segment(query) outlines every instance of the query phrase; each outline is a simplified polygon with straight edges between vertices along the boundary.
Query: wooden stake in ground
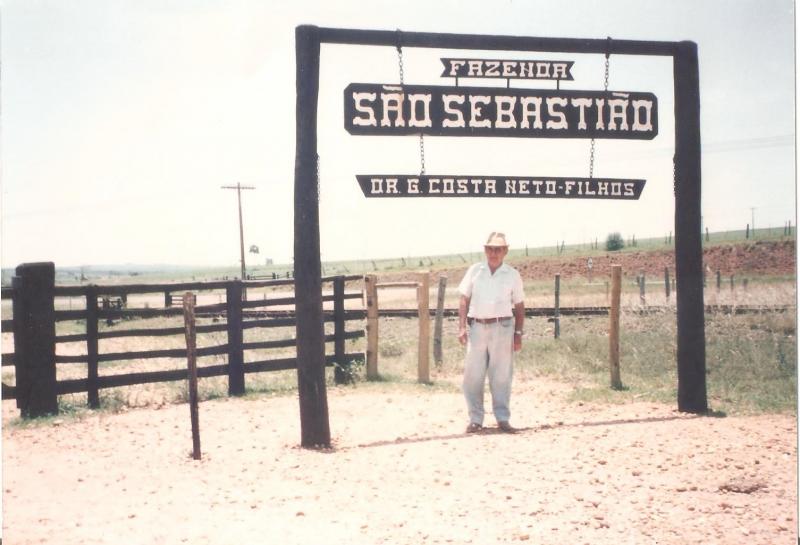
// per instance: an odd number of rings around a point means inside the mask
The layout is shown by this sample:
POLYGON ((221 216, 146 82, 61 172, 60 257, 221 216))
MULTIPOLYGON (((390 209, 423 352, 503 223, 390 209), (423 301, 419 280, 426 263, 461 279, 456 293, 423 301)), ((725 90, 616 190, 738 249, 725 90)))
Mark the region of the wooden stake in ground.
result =
POLYGON ((195 317, 194 309, 195 303, 193 294, 186 292, 183 298, 183 305, 188 368, 188 379, 191 425, 192 433, 192 441, 193 445, 192 456, 194 460, 201 460, 201 455, 199 429, 198 395, 197 380, 196 351, 196 340, 195 317))
POLYGON ((429 272, 423 272, 419 274, 419 282, 417 291, 419 326, 418 363, 418 382, 422 383, 426 383, 430 382, 430 368, 429 364, 430 342, 430 325, 429 302, 429 272))
POLYGON ((611 297, 609 339, 610 380, 612 389, 622 389, 622 385, 620 377, 619 352, 619 326, 621 283, 621 265, 612 265, 612 282, 611 297))
POLYGON ((447 279, 447 275, 440 275, 438 284, 437 303, 435 318, 433 347, 434 361, 437 366, 441 366, 443 362, 442 342, 443 324, 443 317, 445 294, 447 279))

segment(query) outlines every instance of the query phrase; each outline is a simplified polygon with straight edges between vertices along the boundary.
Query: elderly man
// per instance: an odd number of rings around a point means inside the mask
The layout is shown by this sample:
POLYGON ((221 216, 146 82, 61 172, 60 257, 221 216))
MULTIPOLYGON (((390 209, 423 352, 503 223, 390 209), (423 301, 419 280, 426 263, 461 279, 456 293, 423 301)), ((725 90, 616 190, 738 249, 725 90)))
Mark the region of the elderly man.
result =
POLYGON ((467 404, 470 422, 466 433, 476 433, 483 429, 484 409, 483 399, 485 378, 488 371, 494 416, 501 431, 511 433, 516 430, 509 424, 510 412, 509 407, 513 369, 513 353, 521 349, 523 328, 525 314, 523 284, 518 271, 502 262, 509 251, 504 233, 492 232, 484 246, 486 261, 474 264, 467 271, 458 288, 460 293, 459 312, 459 341, 467 347, 464 372, 463 389, 467 404))

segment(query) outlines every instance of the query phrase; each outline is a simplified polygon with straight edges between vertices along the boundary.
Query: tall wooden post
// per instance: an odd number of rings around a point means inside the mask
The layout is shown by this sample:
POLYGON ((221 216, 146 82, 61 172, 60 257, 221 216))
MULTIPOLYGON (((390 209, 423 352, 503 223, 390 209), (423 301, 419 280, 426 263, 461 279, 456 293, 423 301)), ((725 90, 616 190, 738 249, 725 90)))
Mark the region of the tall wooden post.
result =
POLYGON ((665 266, 664 271, 665 293, 666 302, 668 303, 670 299, 670 281, 669 268, 665 266))
POLYGON ((437 366, 441 365, 443 361, 442 338, 444 304, 447 280, 447 275, 440 275, 438 285, 436 313, 435 314, 434 332, 433 349, 434 361, 437 366))
POLYGON ((242 305, 242 283, 239 279, 228 283, 226 289, 228 356, 229 395, 241 395, 245 393, 243 351, 243 328, 242 305))
POLYGON ((677 356, 678 378, 678 409, 684 412, 707 413, 703 280, 703 259, 701 233, 701 191, 699 70, 698 66, 697 45, 692 42, 675 43, 673 57, 675 108, 675 203, 677 306, 677 356))
POLYGON ((87 346, 87 400, 90 408, 99 408, 100 404, 99 402, 98 379, 99 372, 98 355, 99 350, 98 333, 98 314, 97 291, 95 286, 88 286, 86 290, 86 324, 87 346))
POLYGON ((612 265, 612 281, 610 314, 609 337, 610 384, 612 389, 621 389, 622 385, 620 374, 619 330, 620 320, 621 274, 621 265, 612 265))
POLYGON ((419 275, 419 281, 417 289, 419 329, 418 354, 418 382, 423 383, 430 383, 430 324, 429 301, 429 272, 421 272, 419 275))
POLYGON ((333 281, 334 311, 334 350, 335 360, 337 365, 334 369, 334 379, 336 384, 346 384, 349 378, 343 367, 349 363, 344 361, 345 347, 345 315, 344 302, 345 282, 343 276, 336 276, 333 281))
POLYGON ((320 49, 319 28, 305 25, 296 27, 296 145, 294 202, 295 206, 294 229, 294 264, 295 292, 304 296, 297 298, 296 308, 297 314, 296 333, 298 390, 300 403, 301 443, 303 447, 330 446, 330 432, 325 374, 324 324, 322 302, 317 163, 317 110, 318 102, 320 49))
POLYGON ((55 268, 53 262, 21 264, 16 269, 14 304, 14 330, 17 403, 23 417, 38 417, 58 413, 57 382, 55 359, 55 331, 54 296, 55 268))
POLYGON ((367 380, 378 380, 378 356, 379 322, 377 282, 377 276, 373 274, 364 276, 364 284, 367 314, 367 322, 366 326, 367 332, 366 368, 367 380))

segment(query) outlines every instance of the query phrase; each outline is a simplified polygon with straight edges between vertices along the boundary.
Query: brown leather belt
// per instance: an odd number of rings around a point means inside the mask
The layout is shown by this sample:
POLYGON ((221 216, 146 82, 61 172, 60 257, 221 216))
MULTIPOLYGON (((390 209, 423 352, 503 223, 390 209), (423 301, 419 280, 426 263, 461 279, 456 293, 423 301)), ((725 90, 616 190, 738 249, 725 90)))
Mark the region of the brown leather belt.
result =
POLYGON ((485 318, 487 319, 479 318, 468 318, 468 322, 471 323, 475 322, 483 324, 488 324, 500 322, 505 320, 509 320, 513 317, 505 317, 485 318))

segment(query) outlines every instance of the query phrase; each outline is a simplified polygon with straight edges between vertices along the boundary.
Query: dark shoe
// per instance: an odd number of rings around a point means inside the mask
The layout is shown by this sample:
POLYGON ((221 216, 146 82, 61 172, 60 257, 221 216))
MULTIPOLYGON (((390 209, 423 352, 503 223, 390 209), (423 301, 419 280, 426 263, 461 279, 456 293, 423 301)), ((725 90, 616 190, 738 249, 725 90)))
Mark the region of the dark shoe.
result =
POLYGON ((471 423, 467 426, 466 431, 466 433, 476 433, 481 432, 483 428, 482 425, 475 423, 471 423))
POLYGON ((516 433, 518 431, 513 427, 512 427, 508 421, 499 421, 498 423, 498 427, 502 432, 512 434, 516 433))

